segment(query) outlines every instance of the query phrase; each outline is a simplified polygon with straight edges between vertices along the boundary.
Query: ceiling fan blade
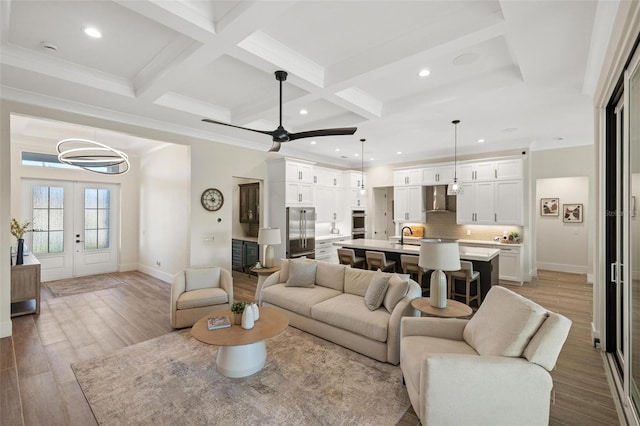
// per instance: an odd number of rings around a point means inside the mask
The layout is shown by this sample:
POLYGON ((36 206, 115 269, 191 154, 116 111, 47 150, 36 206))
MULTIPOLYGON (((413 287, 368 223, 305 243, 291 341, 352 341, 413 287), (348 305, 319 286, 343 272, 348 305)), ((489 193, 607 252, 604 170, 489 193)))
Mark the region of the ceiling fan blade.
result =
POLYGON ((209 119, 202 119, 203 122, 222 125, 235 128, 246 130, 263 134, 269 135, 273 137, 273 136, 275 132, 273 131, 265 131, 248 128, 217 121, 209 119))
POLYGON ((358 127, 349 127, 347 128, 340 128, 326 129, 307 131, 289 134, 289 140, 295 140, 297 139, 315 137, 330 136, 353 135, 356 131, 358 127))
POLYGON ((267 151, 272 152, 279 152, 281 145, 281 143, 279 142, 273 142, 273 144, 269 150, 267 151))

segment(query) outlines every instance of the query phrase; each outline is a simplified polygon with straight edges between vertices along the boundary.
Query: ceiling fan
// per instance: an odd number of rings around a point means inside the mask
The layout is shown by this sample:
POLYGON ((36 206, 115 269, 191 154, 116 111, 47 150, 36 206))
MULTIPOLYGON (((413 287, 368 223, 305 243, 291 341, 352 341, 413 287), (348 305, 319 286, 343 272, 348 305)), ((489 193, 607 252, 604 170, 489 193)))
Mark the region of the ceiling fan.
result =
POLYGON ((357 127, 336 128, 315 130, 293 133, 288 132, 282 125, 282 82, 286 80, 288 72, 280 70, 275 72, 275 77, 280 83, 280 90, 279 111, 280 115, 278 128, 272 131, 266 131, 248 128, 234 125, 209 119, 204 119, 201 121, 242 129, 272 136, 273 144, 269 150, 271 152, 278 152, 282 143, 304 138, 327 136, 351 135, 356 132, 357 127))

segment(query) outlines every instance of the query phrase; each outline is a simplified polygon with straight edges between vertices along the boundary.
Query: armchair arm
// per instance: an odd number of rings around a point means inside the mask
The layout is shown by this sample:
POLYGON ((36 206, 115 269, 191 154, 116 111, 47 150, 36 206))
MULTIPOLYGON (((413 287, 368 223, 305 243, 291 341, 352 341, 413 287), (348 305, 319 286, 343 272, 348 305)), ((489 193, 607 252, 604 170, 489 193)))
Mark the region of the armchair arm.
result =
POLYGON ((468 321, 464 319, 427 317, 419 318, 408 318, 402 318, 401 329, 401 338, 409 336, 424 336, 440 338, 452 340, 463 340, 463 331, 468 321))
POLYGON ((276 271, 267 277, 263 283, 257 286, 255 296, 256 303, 260 306, 262 306, 262 290, 272 285, 278 284, 280 281, 280 271, 276 271))
POLYGON ((170 322, 172 327, 175 328, 177 327, 177 317, 176 319, 177 301, 179 296, 186 291, 186 284, 185 275, 184 271, 181 271, 174 276, 171 288, 170 317, 170 322))
POLYGON ((431 354, 423 361, 420 374, 420 417, 422 424, 515 425, 548 425, 552 380, 550 375, 545 369, 522 358, 513 358, 493 356, 481 356, 454 354, 431 354))
POLYGON ((401 320, 405 317, 416 316, 420 313, 411 306, 411 301, 416 298, 420 297, 421 293, 420 287, 414 280, 409 280, 409 288, 405 297, 398 302, 391 313, 389 320, 387 335, 387 362, 396 365, 400 362, 400 344, 401 320))
POLYGON ((226 269, 220 268, 220 287, 227 292, 228 296, 228 302, 230 307, 234 303, 233 280, 232 275, 226 269))

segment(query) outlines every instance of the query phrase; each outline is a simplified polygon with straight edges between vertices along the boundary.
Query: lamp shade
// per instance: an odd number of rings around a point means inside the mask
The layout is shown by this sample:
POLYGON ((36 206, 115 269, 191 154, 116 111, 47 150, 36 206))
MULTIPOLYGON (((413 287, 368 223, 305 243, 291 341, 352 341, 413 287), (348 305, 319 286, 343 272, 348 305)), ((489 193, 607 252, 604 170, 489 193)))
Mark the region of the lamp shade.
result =
POLYGON ((427 269, 447 271, 456 271, 460 269, 459 246, 457 240, 431 239, 422 239, 420 247, 419 262, 419 266, 427 269))
POLYGON ((279 228, 260 228, 258 235, 258 244, 263 245, 277 245, 281 243, 281 237, 279 228))

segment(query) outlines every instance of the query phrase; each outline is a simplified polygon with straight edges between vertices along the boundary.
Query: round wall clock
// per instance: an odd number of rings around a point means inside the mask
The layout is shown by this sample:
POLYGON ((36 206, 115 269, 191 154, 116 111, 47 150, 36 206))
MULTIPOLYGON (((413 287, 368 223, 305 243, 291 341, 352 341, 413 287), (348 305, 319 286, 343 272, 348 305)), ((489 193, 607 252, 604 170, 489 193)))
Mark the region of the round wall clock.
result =
POLYGON ((220 209, 223 205, 224 199, 223 195, 221 191, 215 188, 209 188, 204 191, 201 196, 201 203, 204 208, 209 211, 216 211, 220 209))

